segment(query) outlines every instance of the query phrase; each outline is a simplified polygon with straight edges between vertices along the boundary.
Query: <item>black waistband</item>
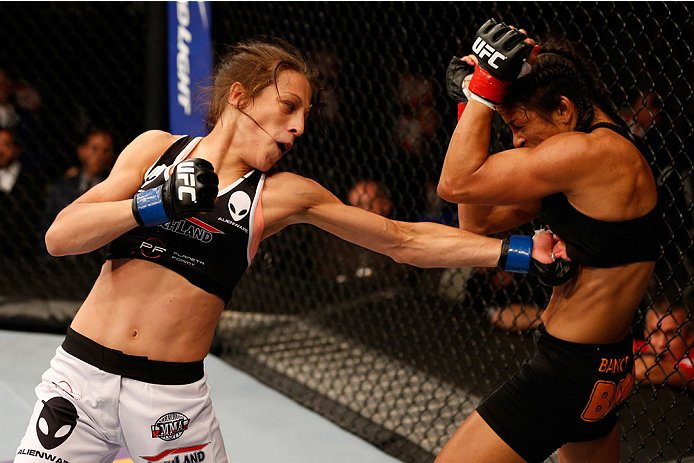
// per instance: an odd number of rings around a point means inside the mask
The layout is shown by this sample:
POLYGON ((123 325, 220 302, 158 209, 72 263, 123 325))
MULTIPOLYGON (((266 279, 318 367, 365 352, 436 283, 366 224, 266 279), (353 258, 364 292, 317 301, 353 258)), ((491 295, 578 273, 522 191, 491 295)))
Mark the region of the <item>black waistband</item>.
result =
POLYGON ((536 341, 549 343, 557 347, 571 350, 577 353, 581 353, 587 355, 621 355, 626 351, 631 352, 633 345, 633 338, 630 332, 623 340, 616 343, 606 344, 587 344, 570 342, 553 336, 546 331, 544 324, 540 324, 534 335, 536 341))
POLYGON ((199 380, 204 377, 204 366, 202 360, 196 362, 184 363, 154 361, 144 357, 129 355, 117 350, 105 347, 80 334, 69 327, 62 347, 66 352, 81 360, 106 372, 148 383, 170 385, 190 384, 199 380))

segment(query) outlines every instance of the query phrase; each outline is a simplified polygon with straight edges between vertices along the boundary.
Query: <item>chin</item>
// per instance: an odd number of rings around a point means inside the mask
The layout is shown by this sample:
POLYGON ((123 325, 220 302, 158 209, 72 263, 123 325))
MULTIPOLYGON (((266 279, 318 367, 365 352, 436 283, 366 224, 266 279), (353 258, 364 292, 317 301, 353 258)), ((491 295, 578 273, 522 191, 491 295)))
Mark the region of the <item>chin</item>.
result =
POLYGON ((271 162, 273 161, 268 161, 256 167, 257 169, 262 171, 265 172, 269 171, 275 165, 277 161, 271 162))

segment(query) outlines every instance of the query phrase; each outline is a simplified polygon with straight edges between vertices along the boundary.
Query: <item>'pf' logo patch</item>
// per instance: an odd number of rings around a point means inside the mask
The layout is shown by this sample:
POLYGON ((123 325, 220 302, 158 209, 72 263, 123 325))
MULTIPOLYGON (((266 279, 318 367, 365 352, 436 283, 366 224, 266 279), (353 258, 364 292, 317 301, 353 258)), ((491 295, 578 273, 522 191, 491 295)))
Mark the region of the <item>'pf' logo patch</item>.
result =
POLYGON ((142 242, 140 246, 140 250, 143 256, 149 258, 154 259, 160 257, 166 250, 164 243, 160 240, 156 238, 149 238, 142 242))
POLYGON ((188 427, 189 423, 189 419, 181 413, 176 412, 172 412, 164 415, 157 420, 154 425, 151 426, 152 434, 152 438, 158 438, 165 441, 171 441, 179 438, 188 427))
POLYGON ((66 441, 76 427, 78 415, 75 406, 67 399, 60 397, 55 397, 43 402, 44 406, 38 418, 36 425, 36 431, 38 439, 43 447, 48 450, 54 449, 66 441))

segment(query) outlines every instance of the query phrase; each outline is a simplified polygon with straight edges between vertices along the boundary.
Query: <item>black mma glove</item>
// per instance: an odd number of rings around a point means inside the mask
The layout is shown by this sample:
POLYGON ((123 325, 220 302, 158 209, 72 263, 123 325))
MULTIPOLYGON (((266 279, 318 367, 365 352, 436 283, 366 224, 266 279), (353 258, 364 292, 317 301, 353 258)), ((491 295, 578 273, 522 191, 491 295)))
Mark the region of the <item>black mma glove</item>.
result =
POLYGON ((506 94, 511 83, 519 76, 525 60, 532 50, 533 46, 525 42, 527 36, 518 30, 511 28, 503 23, 496 23, 495 19, 490 19, 478 30, 472 48, 479 64, 476 68, 469 86, 469 90, 472 94, 471 99, 479 101, 493 109, 495 104, 500 104, 506 94))
POLYGON ((533 240, 530 236, 522 235, 512 235, 502 240, 502 249, 498 267, 506 271, 518 273, 529 273, 538 277, 541 283, 550 286, 557 286, 562 285, 570 280, 575 274, 578 264, 563 258, 555 259, 551 264, 544 264, 531 257, 533 246, 533 240))
POLYGON ((204 159, 192 158, 181 162, 176 165, 170 177, 160 186, 137 193, 134 197, 132 203, 132 210, 138 225, 145 227, 151 227, 172 221, 190 217, 199 212, 209 212, 213 210, 218 191, 219 180, 211 163, 204 159))
POLYGON ((560 258, 549 264, 542 263, 532 258, 528 273, 529 273, 538 277, 541 283, 547 286, 559 286, 564 284, 570 280, 575 275, 578 265, 572 261, 566 259, 560 258))
POLYGON ((446 74, 446 86, 448 95, 457 103, 458 109, 458 120, 459 120, 465 107, 468 102, 468 98, 469 90, 465 87, 466 83, 465 81, 468 77, 468 86, 471 77, 475 70, 475 66, 470 65, 460 58, 453 57, 448 66, 446 74))

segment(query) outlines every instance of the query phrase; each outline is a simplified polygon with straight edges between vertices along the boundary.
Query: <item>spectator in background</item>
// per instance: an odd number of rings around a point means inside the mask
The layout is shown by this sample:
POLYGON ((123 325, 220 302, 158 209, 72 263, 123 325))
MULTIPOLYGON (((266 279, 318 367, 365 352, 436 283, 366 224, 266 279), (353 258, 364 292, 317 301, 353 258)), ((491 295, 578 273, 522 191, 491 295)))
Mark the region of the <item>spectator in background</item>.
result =
MULTIPOLYGON (((0 128, 12 129, 16 140, 23 146, 23 156, 30 157, 37 153, 42 141, 37 136, 39 128, 38 116, 42 105, 41 98, 37 90, 24 80, 14 83, 8 72, 0 68, 0 128)), ((39 166, 26 166, 36 170, 39 166)), ((22 163, 27 164, 25 159, 22 163)))
POLYGON ((16 126, 19 122, 19 115, 15 105, 11 102, 13 91, 13 84, 8 74, 2 69, 0 69, 0 127, 5 128, 11 128, 16 126))
MULTIPOLYGON (((315 262, 318 275, 340 284, 358 281, 363 283, 370 282, 377 282, 382 285, 385 280, 392 279, 395 274, 402 273, 402 266, 396 266, 390 258, 329 235, 325 235, 326 241, 317 242, 314 253, 316 257, 315 262)), ((393 207, 388 188, 383 183, 370 179, 362 179, 355 182, 347 195, 348 204, 385 217, 389 217, 393 207)))
POLYGON ((323 120, 329 123, 343 123, 343 118, 340 106, 342 101, 342 91, 338 84, 338 80, 341 72, 341 61, 337 54, 326 49, 322 49, 313 53, 312 58, 322 77, 325 83, 326 88, 326 92, 321 103, 320 109, 323 120))
POLYGON ((14 130, 3 127, 0 131, 0 257, 28 256, 34 254, 37 250, 35 239, 40 217, 40 212, 43 206, 43 184, 39 177, 29 169, 24 166, 20 159, 23 149, 16 137, 14 130))
POLYGON ((92 187, 106 178, 115 160, 113 137, 109 130, 99 129, 92 129, 77 148, 77 158, 80 164, 79 166, 74 166, 67 170, 63 178, 59 179, 48 187, 46 205, 43 212, 43 230, 45 231, 61 210, 92 187))
POLYGON ((694 345, 694 325, 688 308, 693 302, 691 286, 683 296, 670 305, 666 297, 661 297, 655 300, 652 307, 648 308, 645 315, 644 332, 645 340, 634 340, 635 368, 635 382, 681 387, 685 386, 694 393, 694 363, 692 358, 694 345))
POLYGON ((439 223, 451 226, 457 226, 458 222, 457 211, 457 205, 444 200, 437 194, 437 181, 430 181, 425 184, 425 202, 423 211, 418 213, 416 217, 416 221, 422 221, 439 223))
POLYGON ((535 329, 542 323, 541 317, 544 305, 537 304, 533 301, 542 295, 542 287, 538 286, 533 290, 522 283, 522 279, 516 277, 511 273, 500 270, 488 270, 480 268, 479 273, 488 274, 489 282, 496 293, 490 298, 499 304, 486 307, 487 314, 491 323, 497 328, 514 332, 523 332, 535 329))
MULTIPOLYGON (((659 187, 659 199, 665 208, 664 219, 673 236, 671 244, 665 245, 664 258, 669 261, 676 262, 682 259, 681 249, 690 249, 691 237, 694 232, 694 217, 691 212, 694 201, 694 186, 692 182, 692 154, 685 140, 690 139, 689 134, 678 133, 678 124, 669 119, 661 98, 655 91, 649 90, 644 92, 639 91, 631 96, 628 105, 620 110, 620 116, 628 126, 631 132, 646 144, 650 151, 646 151, 651 157, 647 159, 650 164, 659 187)), ((694 261, 691 251, 684 254, 684 259, 688 267, 694 266, 694 261)))
POLYGON ((387 188, 381 183, 371 180, 359 180, 352 188, 349 193, 348 201, 350 205, 358 207, 385 217, 389 217, 392 210, 392 203, 387 188))
POLYGON ((630 105, 620 110, 620 116, 625 122, 633 134, 643 139, 648 139, 648 132, 659 122, 659 114, 662 108, 662 103, 660 98, 654 91, 643 93, 639 93, 630 99, 630 105))
MULTIPOLYGON (((381 254, 378 254, 358 246, 340 240, 342 265, 340 274, 336 276, 336 281, 343 282, 355 279, 370 279, 377 276, 382 282, 382 278, 389 278, 394 265, 392 260, 381 254)), ((382 183, 372 180, 358 180, 348 193, 348 204, 388 218, 393 208, 388 188, 382 183)))
POLYGON ((409 153, 422 154, 426 152, 427 143, 433 141, 437 129, 440 125, 440 116, 433 103, 433 87, 432 82, 421 76, 416 76, 408 73, 403 75, 400 80, 397 95, 402 107, 402 115, 397 122, 396 129, 396 136, 401 148, 409 153))

